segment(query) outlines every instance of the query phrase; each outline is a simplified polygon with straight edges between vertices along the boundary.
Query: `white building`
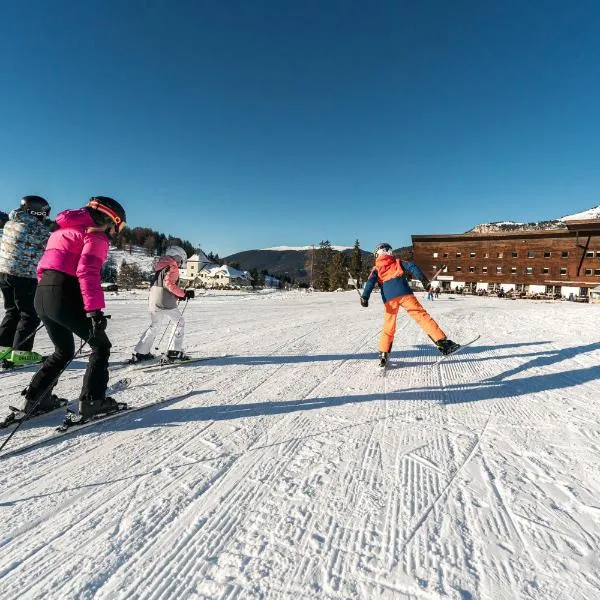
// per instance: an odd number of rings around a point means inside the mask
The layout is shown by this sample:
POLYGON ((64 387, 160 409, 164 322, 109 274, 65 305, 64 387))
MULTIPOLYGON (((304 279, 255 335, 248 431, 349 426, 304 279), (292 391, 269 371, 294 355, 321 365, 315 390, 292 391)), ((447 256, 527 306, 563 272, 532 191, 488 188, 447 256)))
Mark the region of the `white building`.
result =
POLYGON ((181 270, 180 277, 183 283, 188 286, 195 287, 215 288, 219 287, 246 287, 251 286, 252 282, 250 275, 247 271, 241 271, 225 265, 222 266, 211 262, 204 253, 194 255, 187 260, 186 268, 181 270))

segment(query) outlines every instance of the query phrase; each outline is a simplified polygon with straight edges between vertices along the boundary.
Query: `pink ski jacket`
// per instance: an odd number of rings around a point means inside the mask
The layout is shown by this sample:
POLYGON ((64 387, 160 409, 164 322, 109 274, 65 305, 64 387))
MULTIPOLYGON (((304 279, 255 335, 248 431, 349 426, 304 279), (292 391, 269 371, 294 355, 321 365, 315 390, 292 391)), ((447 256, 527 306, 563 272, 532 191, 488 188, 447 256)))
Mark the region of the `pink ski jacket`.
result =
POLYGON ((150 311, 155 308, 162 309, 172 309, 177 307, 177 298, 185 298, 185 291, 179 287, 178 283, 179 277, 179 269, 176 262, 172 257, 167 256, 163 256, 158 258, 154 266, 156 276, 150 291, 149 302, 150 311))
POLYGON ((97 227, 88 211, 84 209, 62 211, 56 219, 59 229, 53 232, 49 239, 44 253, 37 267, 38 282, 45 270, 56 270, 78 278, 84 305, 86 312, 90 312, 104 308, 105 304, 103 292, 101 286, 101 269, 108 256, 109 244, 108 236, 104 232, 94 229, 97 227))

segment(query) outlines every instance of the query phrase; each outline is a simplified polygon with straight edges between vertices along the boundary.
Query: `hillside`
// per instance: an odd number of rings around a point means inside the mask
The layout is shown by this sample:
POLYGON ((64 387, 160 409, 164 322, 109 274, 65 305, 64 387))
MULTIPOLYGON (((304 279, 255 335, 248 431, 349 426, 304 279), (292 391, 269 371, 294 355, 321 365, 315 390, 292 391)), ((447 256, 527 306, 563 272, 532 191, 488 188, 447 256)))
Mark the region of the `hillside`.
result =
MULTIPOLYGON (((238 263, 243 270, 265 270, 274 275, 287 275, 297 281, 308 281, 310 277, 310 264, 312 248, 310 246, 297 248, 283 246, 278 249, 257 249, 239 252, 228 256, 223 259, 226 263, 238 263)), ((347 248, 342 251, 350 257, 353 247, 340 247, 336 246, 333 248, 347 248)), ((367 258, 373 255, 369 252, 362 250, 363 256, 367 258)))
POLYGON ((554 219, 525 223, 509 221, 495 222, 479 224, 465 233, 482 233, 504 231, 539 230, 556 229, 566 229, 565 221, 582 219, 591 219, 600 218, 600 205, 585 211, 554 219))

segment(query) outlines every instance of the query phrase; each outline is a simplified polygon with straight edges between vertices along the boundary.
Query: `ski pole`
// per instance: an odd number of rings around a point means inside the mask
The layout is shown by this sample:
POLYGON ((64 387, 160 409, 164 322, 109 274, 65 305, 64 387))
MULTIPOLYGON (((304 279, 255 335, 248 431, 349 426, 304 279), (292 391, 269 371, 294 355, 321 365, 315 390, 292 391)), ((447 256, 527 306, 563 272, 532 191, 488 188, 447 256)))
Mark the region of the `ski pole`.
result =
POLYGON ((185 304, 177 321, 175 324, 172 335, 171 334, 167 348, 167 353, 169 348, 177 330, 177 328, 180 322, 187 307, 190 298, 186 298, 185 304))
POLYGON ((447 265, 443 264, 439 270, 435 273, 431 280, 432 281, 436 280, 439 275, 447 268, 447 265))
POLYGON ((162 335, 158 343, 155 347, 155 350, 159 350, 159 348, 166 333, 170 324, 169 320, 167 320, 167 323, 165 327, 162 335))
POLYGON ((358 279, 355 279, 352 275, 349 269, 346 269, 349 276, 354 282, 354 285, 359 297, 362 297, 358 287, 358 279))
MULTIPOLYGON (((19 347, 21 346, 27 341, 31 338, 45 326, 42 322, 38 327, 20 342, 19 347)), ((15 348, 12 348, 0 354, 0 361, 4 360, 11 354, 12 350, 15 350, 15 348)))
POLYGON ((73 356, 50 383, 44 389, 39 395, 35 404, 27 412, 24 418, 19 421, 16 426, 0 446, 0 452, 2 451, 16 432, 20 427, 24 421, 28 420, 30 416, 34 413, 41 400, 47 392, 51 391, 61 375, 71 363, 82 351, 84 347, 88 342, 89 340, 83 340, 79 348, 74 354, 73 356))

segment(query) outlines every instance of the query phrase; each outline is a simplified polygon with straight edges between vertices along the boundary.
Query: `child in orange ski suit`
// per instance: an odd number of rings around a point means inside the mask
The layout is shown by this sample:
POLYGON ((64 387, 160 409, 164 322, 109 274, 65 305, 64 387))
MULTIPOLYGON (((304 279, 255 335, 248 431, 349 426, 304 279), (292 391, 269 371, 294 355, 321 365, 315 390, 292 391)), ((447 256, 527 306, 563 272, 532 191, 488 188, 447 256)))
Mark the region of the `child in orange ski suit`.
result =
POLYGON ((391 245, 384 243, 378 245, 375 252, 376 262, 365 285, 361 300, 361 305, 367 308, 369 298, 376 283, 380 286, 382 299, 384 303, 384 324, 379 343, 380 358, 384 361, 391 350, 396 328, 397 315, 401 306, 408 313, 434 342, 442 354, 448 354, 456 350, 460 346, 448 339, 436 322, 423 307, 414 295, 410 287, 405 272, 421 281, 427 292, 431 287, 430 282, 416 264, 393 257, 391 245))

